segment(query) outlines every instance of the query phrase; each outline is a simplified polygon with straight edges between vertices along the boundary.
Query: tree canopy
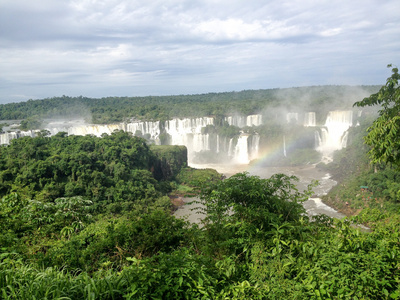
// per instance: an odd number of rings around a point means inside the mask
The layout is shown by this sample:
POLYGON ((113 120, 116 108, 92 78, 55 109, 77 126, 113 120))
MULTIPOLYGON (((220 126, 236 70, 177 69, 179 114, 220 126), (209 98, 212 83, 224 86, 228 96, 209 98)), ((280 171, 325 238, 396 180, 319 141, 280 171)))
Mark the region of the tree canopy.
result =
POLYGON ((379 111, 379 116, 367 130, 368 134, 364 139, 366 144, 371 147, 369 154, 373 163, 391 163, 399 167, 400 167, 400 145, 398 141, 400 129, 400 91, 399 82, 400 76, 398 72, 398 68, 388 65, 389 68, 392 68, 392 74, 387 80, 385 85, 381 87, 379 91, 362 100, 355 103, 354 106, 363 107, 368 106, 381 105, 381 109, 379 111))
POLYGON ((360 98, 360 91, 366 95, 376 91, 378 86, 313 86, 309 87, 302 87, 281 89, 247 90, 236 92, 229 92, 185 95, 130 97, 113 97, 95 98, 62 96, 16 103, 0 104, 0 120, 14 120, 29 119, 24 124, 32 127, 38 120, 56 118, 83 118, 89 122, 100 124, 119 122, 133 118, 144 120, 166 120, 175 117, 198 117, 214 115, 229 115, 237 113, 246 115, 258 113, 268 108, 284 107, 290 110, 296 110, 311 109, 319 115, 321 110, 326 110, 346 108, 352 103, 360 98))

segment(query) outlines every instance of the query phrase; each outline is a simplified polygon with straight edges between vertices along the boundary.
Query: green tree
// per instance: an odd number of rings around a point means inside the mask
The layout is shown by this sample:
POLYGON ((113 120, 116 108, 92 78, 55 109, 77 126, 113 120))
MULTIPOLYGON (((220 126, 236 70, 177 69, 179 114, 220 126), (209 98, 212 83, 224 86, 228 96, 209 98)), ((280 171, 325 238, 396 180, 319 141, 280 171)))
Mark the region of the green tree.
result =
POLYGON ((211 252, 218 257, 231 254, 240 255, 256 240, 264 240, 274 228, 299 221, 305 214, 305 210, 302 204, 311 195, 311 186, 303 193, 299 192, 293 182, 299 180, 295 177, 277 173, 268 179, 262 179, 257 176, 250 176, 246 173, 238 173, 227 179, 210 186, 202 191, 201 198, 203 206, 199 208, 206 216, 203 222, 206 230, 206 234, 211 252))
POLYGON ((270 224, 282 219, 281 221, 293 221, 298 219, 305 212, 304 208, 301 204, 308 199, 308 197, 311 192, 311 187, 303 193, 299 192, 293 182, 299 180, 294 176, 287 176, 283 174, 276 174, 268 179, 262 179, 257 176, 250 176, 246 173, 238 173, 227 179, 218 183, 202 192, 202 198, 206 208, 207 216, 206 220, 214 223, 218 223, 229 216, 236 221, 243 222, 252 223, 260 228, 268 228, 270 224))
MULTIPOLYGON (((379 116, 367 130, 368 134, 364 139, 366 144, 371 147, 369 155, 373 163, 391 163, 399 167, 400 167, 400 145, 398 141, 400 129, 400 90, 399 83, 400 75, 398 72, 398 68, 392 67, 392 75, 387 80, 385 85, 381 87, 379 91, 362 100, 355 103, 354 106, 363 107, 368 106, 381 105, 381 109, 379 111, 379 116)), ((388 69, 393 66, 388 64, 388 69)))

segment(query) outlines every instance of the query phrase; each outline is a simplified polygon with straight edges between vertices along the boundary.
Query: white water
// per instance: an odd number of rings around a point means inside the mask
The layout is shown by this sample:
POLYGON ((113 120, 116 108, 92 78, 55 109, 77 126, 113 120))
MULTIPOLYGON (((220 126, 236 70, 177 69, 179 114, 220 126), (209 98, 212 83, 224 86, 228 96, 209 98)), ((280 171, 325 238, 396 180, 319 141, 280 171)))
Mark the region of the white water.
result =
POLYGON ((259 150, 260 136, 257 134, 251 136, 251 140, 249 152, 249 160, 257 159, 258 157, 259 150))
MULTIPOLYGON (((53 135, 63 130, 70 135, 90 135, 100 136, 105 133, 110 134, 116 130, 123 130, 146 137, 156 144, 161 144, 159 137, 162 132, 168 133, 169 138, 168 145, 185 145, 188 149, 188 159, 191 164, 198 152, 209 151, 223 155, 231 159, 233 163, 246 164, 251 160, 258 158, 259 152, 260 136, 256 134, 250 135, 244 132, 238 137, 231 139, 221 137, 214 133, 210 134, 203 134, 202 130, 208 125, 214 125, 215 119, 211 117, 203 117, 201 118, 186 118, 180 119, 176 118, 165 122, 155 121, 134 121, 126 123, 103 125, 90 125, 78 120, 68 122, 52 120, 45 128, 53 135)), ((328 115, 325 125, 321 128, 316 126, 315 112, 307 112, 304 116, 304 126, 316 128, 315 141, 316 149, 322 153, 325 161, 330 161, 333 151, 345 147, 347 143, 347 130, 352 124, 352 111, 332 111, 328 115)), ((262 115, 251 115, 247 116, 231 116, 224 118, 228 123, 240 127, 262 125, 263 120, 262 115)), ((9 144, 12 139, 24 136, 34 136, 35 132, 13 132, 0 134, 0 144, 9 144)), ((291 122, 298 122, 299 114, 295 112, 286 114, 286 121, 291 122)), ((283 136, 283 151, 286 155, 286 140, 283 136)))
POLYGON ((304 126, 307 127, 315 127, 316 125, 316 117, 315 112, 306 112, 304 118, 304 126))
POLYGON ((258 114, 254 115, 244 116, 237 116, 239 115, 225 117, 225 121, 227 121, 229 125, 234 126, 238 126, 236 127, 242 128, 246 126, 250 127, 255 126, 259 126, 263 124, 263 122, 262 115, 258 114))
POLYGON ((256 114, 258 115, 250 115, 246 117, 246 125, 250 127, 254 126, 258 126, 262 125, 262 115, 256 114))
POLYGON ((123 130, 122 124, 112 124, 108 125, 83 125, 71 127, 68 128, 68 135, 94 135, 99 137, 103 134, 109 134, 109 135, 115 131, 116 130, 123 130))
POLYGON ((130 132, 135 135, 138 131, 140 131, 142 135, 149 135, 151 139, 155 141, 157 145, 159 143, 159 139, 158 138, 161 132, 160 129, 160 121, 150 122, 144 122, 136 121, 138 122, 134 122, 128 123, 126 125, 126 129, 124 129, 128 132, 130 132))
POLYGON ((347 131, 353 124, 353 111, 330 111, 325 123, 325 127, 321 128, 321 133, 318 137, 319 143, 317 150, 321 152, 325 158, 331 158, 333 151, 343 149, 347 144, 347 131))
POLYGON ((166 121, 165 125, 165 129, 166 133, 170 135, 171 139, 169 144, 174 145, 183 145, 187 147, 188 151, 188 156, 190 162, 193 159, 194 153, 202 151, 207 151, 211 150, 210 138, 209 134, 202 134, 202 129, 208 125, 214 125, 214 119, 209 117, 205 117, 203 118, 195 118, 175 119, 166 121))
POLYGON ((25 137, 34 137, 36 136, 36 132, 31 130, 29 131, 22 131, 6 133, 0 134, 0 145, 4 145, 4 144, 8 145, 12 139, 20 138, 25 137))
POLYGON ((289 112, 291 113, 287 113, 286 116, 287 123, 294 123, 292 122, 297 123, 298 121, 298 113, 296 112, 289 112))
POLYGON ((249 162, 248 142, 248 135, 244 135, 242 134, 238 139, 237 143, 234 150, 233 161, 238 164, 248 164, 249 162))
POLYGON ((283 138, 283 153, 284 157, 287 157, 286 146, 286 140, 284 135, 283 138))

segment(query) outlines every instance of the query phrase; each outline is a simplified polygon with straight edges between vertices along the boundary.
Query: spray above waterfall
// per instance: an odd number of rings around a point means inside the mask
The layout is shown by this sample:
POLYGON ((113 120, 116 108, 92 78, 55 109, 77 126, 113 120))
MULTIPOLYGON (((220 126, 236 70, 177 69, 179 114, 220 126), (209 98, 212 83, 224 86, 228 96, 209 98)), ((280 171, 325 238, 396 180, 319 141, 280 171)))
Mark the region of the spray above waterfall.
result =
MULTIPOLYGON (((233 128, 237 128, 233 135, 226 135, 219 133, 216 129, 216 117, 182 118, 176 118, 165 121, 131 121, 117 124, 99 125, 87 124, 75 120, 70 122, 62 121, 50 122, 45 128, 52 135, 64 130, 69 135, 85 135, 89 134, 99 136, 103 134, 110 134, 116 130, 122 130, 130 132, 134 135, 146 138, 150 143, 173 145, 183 145, 187 147, 189 163, 199 159, 205 163, 211 159, 218 162, 231 162, 239 164, 248 164, 251 160, 258 159, 271 151, 265 148, 278 149, 283 157, 288 157, 294 145, 304 144, 305 138, 303 134, 296 134, 292 132, 281 133, 281 137, 272 146, 270 139, 257 131, 269 130, 264 123, 271 120, 260 114, 255 114, 246 116, 237 115, 224 117, 223 121, 233 128)), ((310 147, 322 153, 324 157, 330 157, 334 151, 345 147, 347 142, 347 131, 353 124, 353 111, 330 111, 323 126, 317 124, 315 112, 290 112, 277 120, 285 120, 287 130, 303 127, 305 133, 314 132, 310 147)), ((9 144, 11 139, 26 136, 36 136, 34 131, 27 132, 11 132, 0 134, 0 144, 9 144)), ((308 146, 310 141, 306 142, 308 146)))

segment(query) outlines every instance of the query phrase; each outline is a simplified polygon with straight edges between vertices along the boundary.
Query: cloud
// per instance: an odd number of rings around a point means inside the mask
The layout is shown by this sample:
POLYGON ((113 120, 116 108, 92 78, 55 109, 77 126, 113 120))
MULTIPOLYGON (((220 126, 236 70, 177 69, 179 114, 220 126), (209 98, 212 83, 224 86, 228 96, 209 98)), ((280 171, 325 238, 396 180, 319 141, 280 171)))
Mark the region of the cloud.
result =
POLYGON ((329 84, 381 84, 388 75, 385 67, 388 63, 399 64, 400 30, 398 15, 400 4, 397 0, 337 1, 292 0, 288 1, 255 1, 223 0, 219 1, 203 0, 126 1, 116 0, 42 0, 39 6, 36 2, 21 0, 0 0, 0 69, 0 102, 19 101, 29 98, 41 98, 64 94, 97 97, 113 95, 135 95, 197 93, 235 90, 329 84))

